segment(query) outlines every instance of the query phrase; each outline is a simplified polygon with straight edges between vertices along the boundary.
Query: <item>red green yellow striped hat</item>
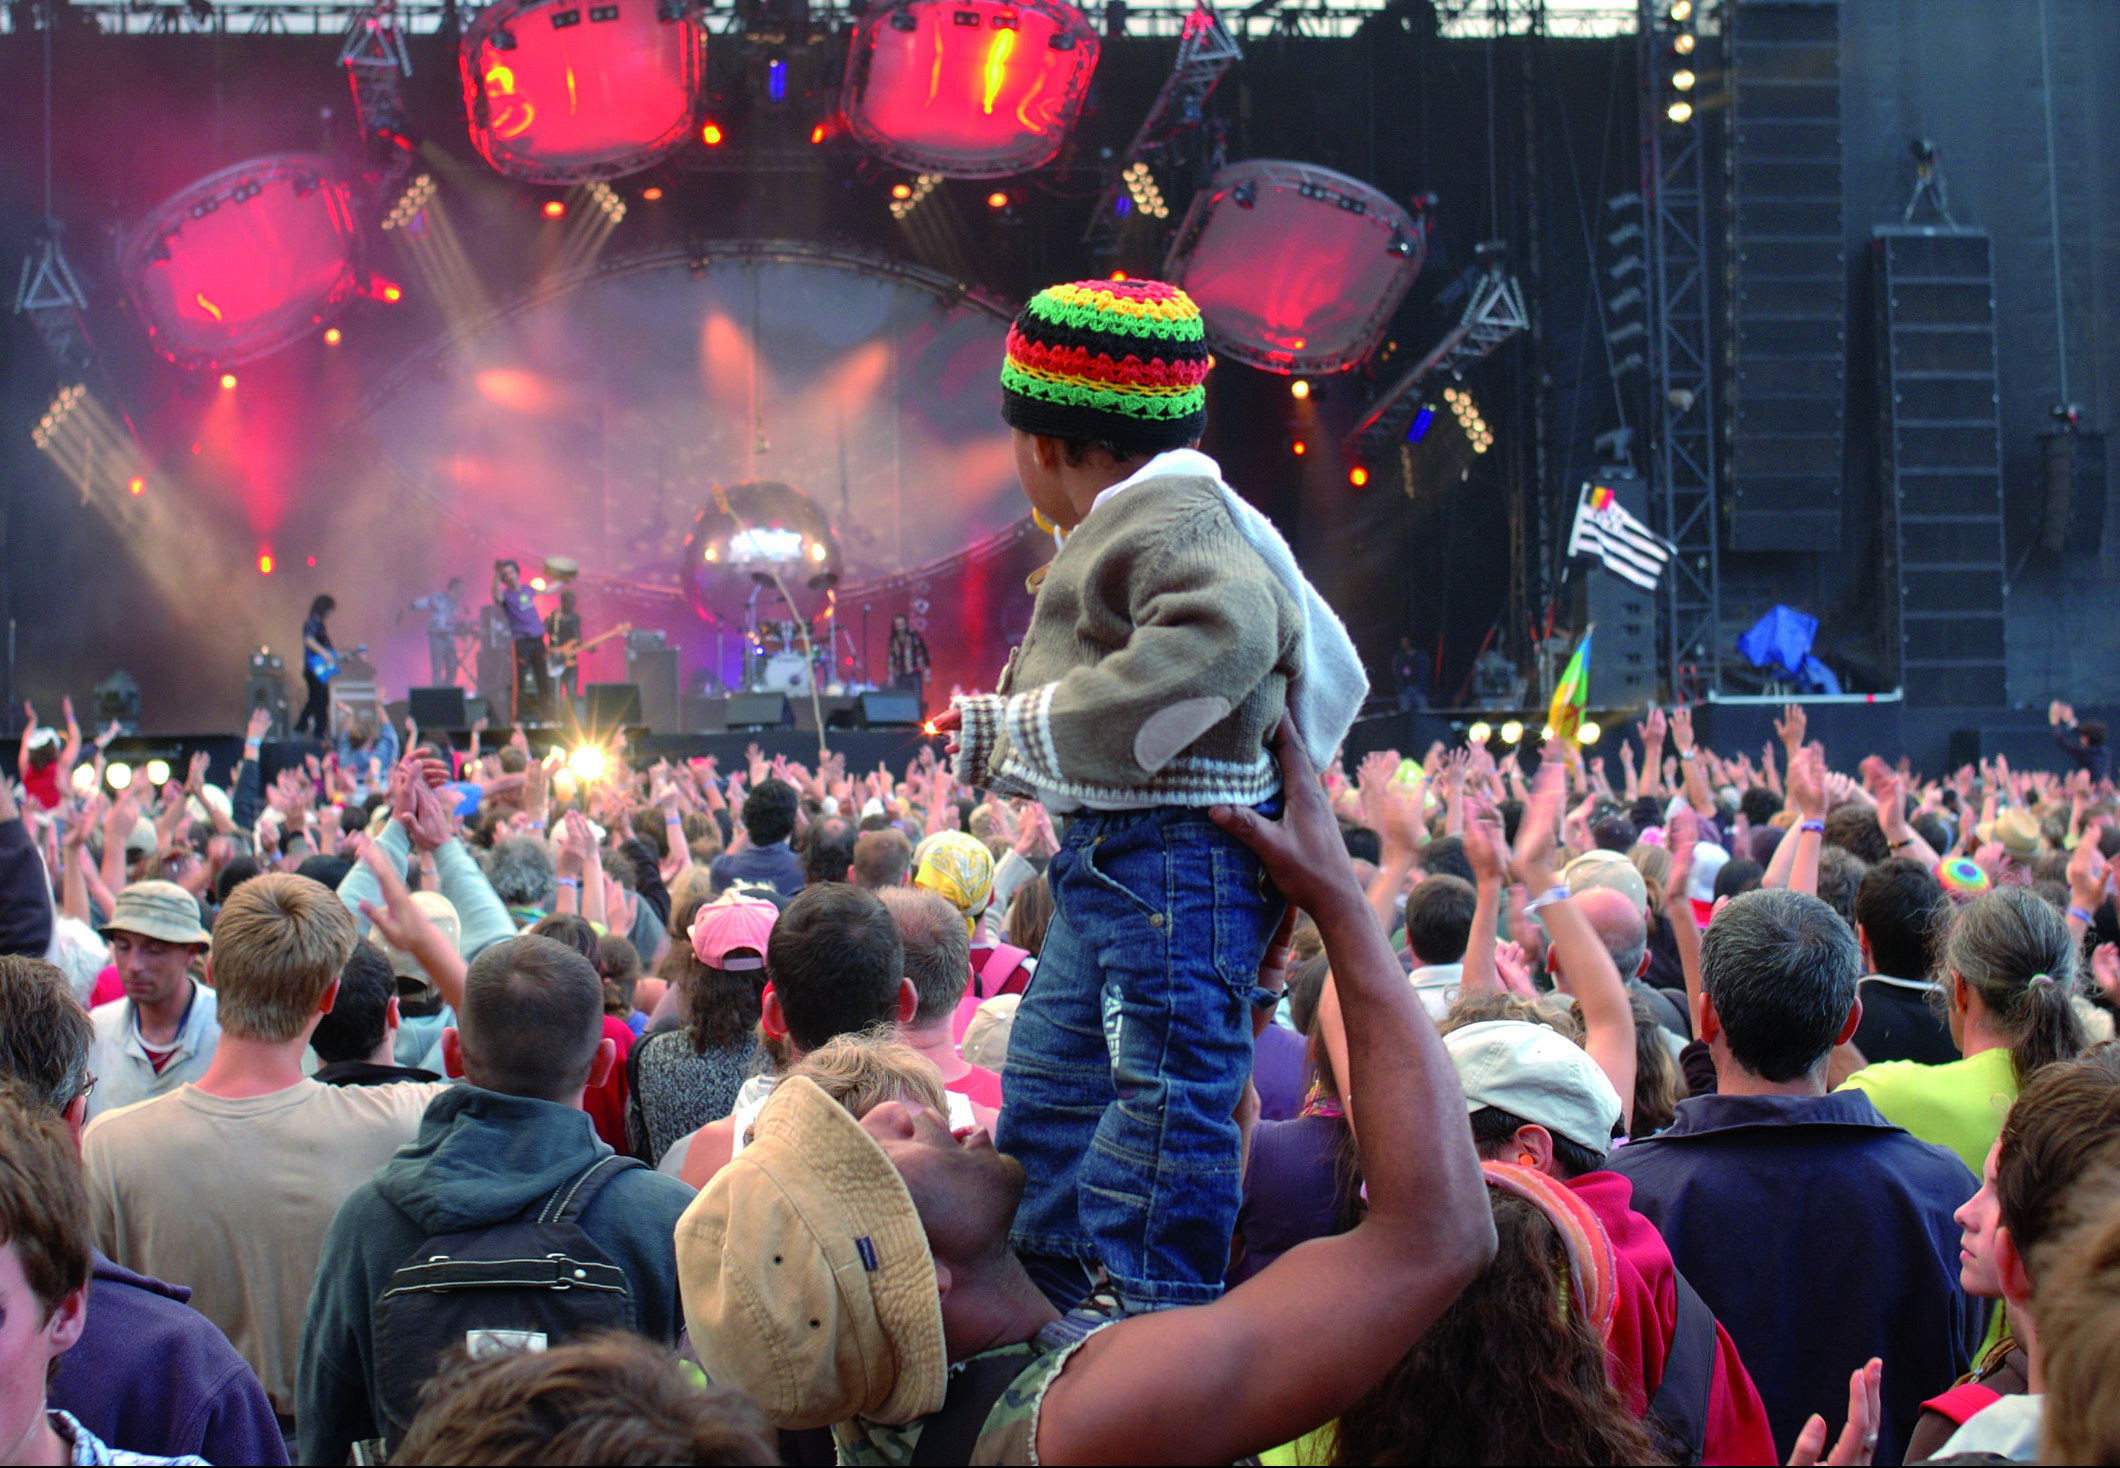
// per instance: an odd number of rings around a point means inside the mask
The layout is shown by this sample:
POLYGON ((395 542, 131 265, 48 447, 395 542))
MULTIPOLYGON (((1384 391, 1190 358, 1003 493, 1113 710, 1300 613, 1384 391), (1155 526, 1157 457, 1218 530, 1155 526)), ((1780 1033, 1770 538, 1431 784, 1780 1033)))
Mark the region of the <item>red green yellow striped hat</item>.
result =
POLYGON ((1076 441, 1104 443, 1130 452, 1155 452, 1189 445, 1200 437, 1205 421, 1205 380, 1211 363, 1200 312, 1185 292, 1169 284, 1145 280, 1093 280, 1053 286, 1032 296, 1009 330, 1001 378, 1006 422, 1027 432, 1076 441))

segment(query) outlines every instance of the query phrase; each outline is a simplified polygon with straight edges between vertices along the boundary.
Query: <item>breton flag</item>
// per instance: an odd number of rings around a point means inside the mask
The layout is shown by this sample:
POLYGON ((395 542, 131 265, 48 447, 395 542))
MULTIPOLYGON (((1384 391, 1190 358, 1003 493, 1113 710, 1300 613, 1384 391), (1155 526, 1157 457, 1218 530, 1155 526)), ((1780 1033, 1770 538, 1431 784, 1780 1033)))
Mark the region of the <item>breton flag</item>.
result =
POLYGON ((1569 555, 1588 554, 1598 557, 1607 569, 1646 590, 1655 590, 1674 547, 1623 508, 1609 487, 1586 482, 1583 487, 1568 547, 1569 555))

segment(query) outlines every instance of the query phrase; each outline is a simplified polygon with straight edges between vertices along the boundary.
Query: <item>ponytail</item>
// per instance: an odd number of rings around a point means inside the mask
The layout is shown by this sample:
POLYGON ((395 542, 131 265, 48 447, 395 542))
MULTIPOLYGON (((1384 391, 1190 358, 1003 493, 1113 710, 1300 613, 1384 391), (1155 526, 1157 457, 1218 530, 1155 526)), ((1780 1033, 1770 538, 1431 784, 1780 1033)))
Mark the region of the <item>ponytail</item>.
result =
POLYGON ((2074 1058, 2090 1046, 2088 1035, 2073 1006, 2080 973, 2077 944, 2060 912, 2026 887, 2006 887, 1982 894, 1959 910, 1944 946, 1944 968, 1977 993, 1999 1032, 2009 1036, 2014 1073, 2020 1088, 2045 1066, 2074 1058))
POLYGON ((2090 1040, 2074 1004, 2073 986, 2044 973, 2035 974, 2027 987, 2010 1053, 2020 1090, 2042 1067, 2073 1059, 2089 1048, 2090 1040))

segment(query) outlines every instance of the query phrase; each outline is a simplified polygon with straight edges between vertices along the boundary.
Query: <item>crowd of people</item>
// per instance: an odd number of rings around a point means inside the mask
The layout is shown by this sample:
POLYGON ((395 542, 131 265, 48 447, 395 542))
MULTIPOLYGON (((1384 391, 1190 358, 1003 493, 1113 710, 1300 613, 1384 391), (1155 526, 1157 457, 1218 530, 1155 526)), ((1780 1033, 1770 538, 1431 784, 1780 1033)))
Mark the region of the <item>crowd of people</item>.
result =
POLYGON ((1240 1197, 1213 1297, 1182 1308, 1129 1309, 1106 1269, 1071 1274, 1019 1237, 1025 1163, 989 1139, 1009 1126, 1011 1033, 1049 941, 1062 842, 1044 805, 970 791, 928 744, 903 772, 770 760, 628 763, 585 783, 520 739, 474 758, 418 736, 376 789, 331 758, 262 786, 256 739, 224 791, 198 766, 160 791, 75 795, 67 771, 0 790, 1 1285, 9 1461, 404 1462, 795 1462, 844 1461, 1751 1462, 1832 1461, 2113 1460, 2100 1369, 2120 1338, 2120 1048, 2106 1044, 2120 973, 2109 865, 2120 839, 2111 787, 1988 764, 1929 781, 1875 759, 1835 774, 1794 708, 1758 761, 1698 745, 1685 710, 1649 715, 1614 770, 1555 744, 1534 762, 1475 746, 1314 770, 1288 737, 1281 811, 1216 810, 1290 908, 1257 968, 1253 1052, 1238 1105, 1240 1197))
POLYGON ((1759 754, 1706 747, 1682 707, 1595 744, 1339 754, 1366 684, 1344 632, 1277 535, 1197 450, 1209 359, 1197 309, 1168 285, 1096 281, 1041 291, 1011 329, 1002 386, 1026 497, 1058 539, 1029 632, 994 692, 956 697, 904 769, 771 757, 567 760, 516 732, 494 750, 381 726, 265 777, 262 716, 223 787, 206 765, 113 792, 79 729, 25 736, 17 782, 0 780, 0 1463, 1555 1463, 2120 1462, 2107 1366, 2120 1361, 2119 802, 2101 729, 2054 708, 2067 777, 1986 761, 1940 777, 1814 742, 1798 705, 1759 754))

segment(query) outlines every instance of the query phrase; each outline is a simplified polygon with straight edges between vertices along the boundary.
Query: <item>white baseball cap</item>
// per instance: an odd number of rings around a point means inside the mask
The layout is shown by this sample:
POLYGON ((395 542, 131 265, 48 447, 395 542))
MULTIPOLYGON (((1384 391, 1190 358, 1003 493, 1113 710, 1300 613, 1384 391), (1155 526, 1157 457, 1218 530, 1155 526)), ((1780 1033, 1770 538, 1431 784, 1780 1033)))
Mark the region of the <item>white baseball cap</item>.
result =
POLYGON ((1597 849, 1582 854, 1568 863, 1561 873, 1561 880, 1572 896, 1595 887, 1613 888, 1625 894, 1639 911, 1647 911, 1647 886, 1639 871, 1628 857, 1616 851, 1597 849))
POLYGON ((1443 1036, 1465 1094, 1468 1113, 1490 1106, 1519 1117, 1598 1155, 1606 1153, 1622 1113, 1621 1101, 1610 1081, 1581 1047, 1548 1026, 1520 1021, 1487 1021, 1464 1026, 1443 1036))

